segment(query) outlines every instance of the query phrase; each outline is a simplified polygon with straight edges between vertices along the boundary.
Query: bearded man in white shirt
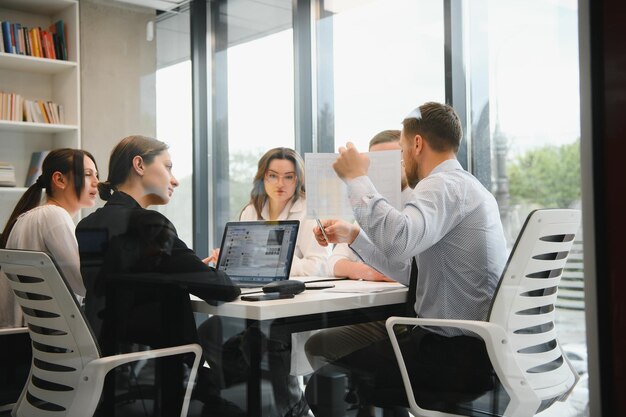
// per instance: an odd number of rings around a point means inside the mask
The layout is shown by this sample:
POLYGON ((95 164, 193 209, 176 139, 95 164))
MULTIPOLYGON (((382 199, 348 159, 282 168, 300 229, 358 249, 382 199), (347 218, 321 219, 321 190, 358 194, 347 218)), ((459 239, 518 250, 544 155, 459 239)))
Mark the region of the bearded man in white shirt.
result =
MULTIPOLYGON (((461 123, 454 109, 447 105, 429 102, 417 108, 404 119, 400 142, 404 167, 409 185, 415 189, 401 212, 395 209, 377 192, 367 174, 369 159, 350 143, 338 150, 340 154, 333 167, 346 184, 356 223, 339 220, 327 220, 323 223, 329 243, 347 243, 362 259, 382 273, 408 285, 412 258, 416 261, 418 272, 414 309, 417 316, 426 318, 486 320, 493 296, 506 261, 506 245, 496 201, 477 179, 462 168, 456 157, 462 136, 461 123)), ((417 398, 428 400, 431 393, 448 392, 479 394, 492 386, 492 370, 483 341, 469 332, 450 328, 416 327, 399 335, 399 343, 405 352, 406 362, 417 398)), ((402 379, 388 338, 350 354, 319 370, 313 377, 311 386, 316 385, 318 376, 341 368, 346 374, 366 376, 376 390, 396 388, 403 393, 402 379)), ((307 389, 307 399, 316 416, 323 415, 316 402, 313 388, 307 389)), ((327 242, 317 227, 314 232, 319 243, 324 246, 327 242)))

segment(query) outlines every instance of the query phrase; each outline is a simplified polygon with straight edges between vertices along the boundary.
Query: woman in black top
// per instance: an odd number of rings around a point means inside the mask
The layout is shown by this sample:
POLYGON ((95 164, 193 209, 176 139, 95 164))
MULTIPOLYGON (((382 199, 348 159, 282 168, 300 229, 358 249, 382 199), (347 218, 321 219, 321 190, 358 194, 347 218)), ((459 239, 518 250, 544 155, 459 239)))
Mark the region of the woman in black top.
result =
POLYGON ((100 197, 108 203, 79 222, 76 231, 81 261, 81 272, 87 290, 85 304, 86 315, 105 354, 113 354, 124 350, 125 344, 134 343, 157 348, 197 342, 196 328, 189 297, 189 292, 209 302, 235 300, 240 292, 227 275, 209 267, 179 239, 172 223, 160 213, 146 208, 151 205, 167 205, 178 182, 172 173, 172 163, 166 144, 151 138, 140 136, 131 136, 122 140, 114 149, 110 158, 108 180, 98 185, 100 197))

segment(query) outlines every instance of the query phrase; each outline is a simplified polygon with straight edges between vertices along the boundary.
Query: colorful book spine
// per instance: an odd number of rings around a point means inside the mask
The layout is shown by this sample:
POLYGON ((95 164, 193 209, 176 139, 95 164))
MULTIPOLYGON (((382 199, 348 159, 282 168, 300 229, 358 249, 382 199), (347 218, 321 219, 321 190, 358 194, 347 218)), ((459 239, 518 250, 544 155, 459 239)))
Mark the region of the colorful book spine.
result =
POLYGON ((4 41, 4 48, 6 53, 13 53, 13 49, 11 41, 11 27, 10 22, 6 21, 3 21, 1 25, 2 25, 2 29, 4 41))

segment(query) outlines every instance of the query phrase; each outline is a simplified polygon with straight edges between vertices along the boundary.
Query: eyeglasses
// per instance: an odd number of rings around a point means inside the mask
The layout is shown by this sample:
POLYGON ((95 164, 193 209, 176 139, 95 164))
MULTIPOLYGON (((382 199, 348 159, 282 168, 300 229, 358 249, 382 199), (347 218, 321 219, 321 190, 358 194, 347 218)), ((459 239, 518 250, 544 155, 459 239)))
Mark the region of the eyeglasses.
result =
POLYGON ((413 110, 406 116, 405 116, 404 120, 409 119, 415 119, 420 120, 422 117, 421 112, 419 107, 418 107, 413 110))
POLYGON ((291 185, 295 184, 297 177, 295 174, 291 173, 283 175, 280 175, 274 172, 270 171, 265 173, 265 181, 270 184, 277 184, 282 177, 284 185, 291 185))

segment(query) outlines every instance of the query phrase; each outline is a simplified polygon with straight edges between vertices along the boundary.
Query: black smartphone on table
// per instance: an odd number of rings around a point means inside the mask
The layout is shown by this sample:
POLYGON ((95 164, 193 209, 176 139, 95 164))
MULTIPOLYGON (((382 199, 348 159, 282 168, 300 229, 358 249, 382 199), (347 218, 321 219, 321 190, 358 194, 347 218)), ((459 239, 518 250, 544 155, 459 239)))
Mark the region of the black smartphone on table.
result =
POLYGON ((293 294, 270 293, 263 293, 265 294, 244 295, 240 296, 242 301, 264 301, 268 300, 287 299, 294 298, 293 294))

